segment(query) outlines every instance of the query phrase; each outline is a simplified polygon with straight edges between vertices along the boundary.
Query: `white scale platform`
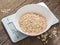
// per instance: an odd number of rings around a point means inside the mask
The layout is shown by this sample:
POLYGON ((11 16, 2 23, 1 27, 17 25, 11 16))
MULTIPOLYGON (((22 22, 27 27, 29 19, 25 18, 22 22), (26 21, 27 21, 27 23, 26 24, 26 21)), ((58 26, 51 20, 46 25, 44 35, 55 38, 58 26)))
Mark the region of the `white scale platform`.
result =
MULTIPOLYGON (((6 30, 8 33, 13 43, 15 43, 29 36, 23 34, 17 30, 12 22, 10 22, 11 18, 12 18, 16 15, 14 14, 11 15, 6 17, 2 19, 2 22, 4 26, 6 29, 6 30)), ((46 5, 46 4, 42 2, 37 4, 45 7, 49 10, 49 9, 46 5)))

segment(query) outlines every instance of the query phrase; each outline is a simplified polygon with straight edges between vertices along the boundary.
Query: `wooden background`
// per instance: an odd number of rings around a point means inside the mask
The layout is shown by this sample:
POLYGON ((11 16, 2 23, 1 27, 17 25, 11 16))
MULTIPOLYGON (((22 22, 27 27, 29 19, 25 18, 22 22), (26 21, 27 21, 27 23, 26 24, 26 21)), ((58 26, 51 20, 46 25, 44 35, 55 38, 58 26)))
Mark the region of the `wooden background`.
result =
MULTIPOLYGON (((56 16, 60 21, 60 1, 60 0, 0 0, 0 45, 60 45, 60 33, 58 33, 58 37, 59 39, 55 42, 57 43, 53 43, 53 40, 48 38, 48 40, 49 40, 47 44, 43 44, 43 42, 35 37, 29 37, 25 39, 14 44, 15 43, 12 43, 8 35, 1 22, 1 20, 2 18, 14 13, 20 8, 25 5, 28 4, 34 3, 45 2, 46 4, 50 9, 56 16), (5 10, 6 9, 8 10, 5 10), (5 11, 5 12, 4 13, 4 11, 5 11)), ((60 32, 60 22, 59 23, 51 27, 52 28, 48 30, 53 30, 53 27, 56 27, 58 32, 60 32)), ((55 40, 55 39, 54 38, 54 40, 55 40)))

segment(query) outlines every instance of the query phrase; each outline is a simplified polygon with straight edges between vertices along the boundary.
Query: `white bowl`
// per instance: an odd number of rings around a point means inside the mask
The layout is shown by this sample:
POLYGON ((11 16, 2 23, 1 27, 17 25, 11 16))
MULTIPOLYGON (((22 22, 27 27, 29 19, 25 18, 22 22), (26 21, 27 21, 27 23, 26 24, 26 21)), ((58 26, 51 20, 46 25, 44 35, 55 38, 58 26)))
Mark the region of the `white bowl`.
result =
POLYGON ((52 19, 54 19, 50 17, 52 17, 51 14, 47 9, 47 8, 44 7, 40 5, 34 4, 28 4, 30 5, 26 5, 21 8, 16 12, 15 19, 13 19, 14 21, 13 22, 18 31, 22 32, 24 34, 31 36, 36 36, 41 34, 45 32, 50 28, 52 24, 52 19), (37 34, 29 34, 25 32, 22 31, 19 25, 19 20, 21 15, 27 12, 35 12, 41 14, 46 17, 47 21, 47 27, 44 31, 37 34))

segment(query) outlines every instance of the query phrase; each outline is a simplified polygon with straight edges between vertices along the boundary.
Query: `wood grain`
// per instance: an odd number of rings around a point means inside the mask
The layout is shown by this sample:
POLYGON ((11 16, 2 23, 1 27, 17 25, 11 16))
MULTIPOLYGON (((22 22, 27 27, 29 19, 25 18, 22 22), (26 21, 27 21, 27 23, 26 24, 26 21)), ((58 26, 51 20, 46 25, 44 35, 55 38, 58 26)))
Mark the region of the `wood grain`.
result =
MULTIPOLYGON (((60 21, 60 1, 60 0, 0 0, 0 40, 0 45, 60 45, 60 36, 59 33, 60 34, 59 32, 58 35, 59 39, 59 40, 57 40, 55 44, 53 41, 53 39, 48 38, 48 42, 49 41, 47 44, 43 44, 43 42, 35 37, 29 37, 25 39, 14 44, 15 43, 12 43, 3 25, 1 22, 1 20, 2 18, 14 13, 20 8, 25 5, 34 3, 45 2, 46 4, 55 15, 60 21), (5 13, 1 12, 1 10, 3 10, 4 9, 9 9, 11 10, 7 13, 5 13)), ((51 27, 49 30, 53 30, 53 27, 56 27, 58 31, 58 33, 59 31, 60 33, 60 26, 60 22, 59 23, 51 27)))

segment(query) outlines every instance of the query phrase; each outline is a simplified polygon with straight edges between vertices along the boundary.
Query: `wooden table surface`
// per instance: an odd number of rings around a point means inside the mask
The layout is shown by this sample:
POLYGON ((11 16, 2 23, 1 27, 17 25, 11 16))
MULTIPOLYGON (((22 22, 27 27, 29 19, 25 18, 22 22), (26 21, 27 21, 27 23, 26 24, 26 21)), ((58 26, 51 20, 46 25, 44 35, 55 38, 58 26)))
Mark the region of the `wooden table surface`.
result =
POLYGON ((11 42, 11 41, 4 27, 3 26, 2 22, 1 24, 1 19, 11 14, 15 13, 18 9, 27 4, 37 3, 41 2, 45 2, 46 4, 55 15, 60 21, 60 1, 60 0, 0 0, 0 45, 60 45, 60 22, 59 23, 52 26, 49 30, 54 30, 54 27, 57 28, 57 33, 58 31, 57 36, 58 34, 57 38, 51 39, 52 38, 48 38, 48 43, 47 44, 43 44, 43 42, 35 37, 27 37, 27 38, 16 43, 15 44, 11 42))

